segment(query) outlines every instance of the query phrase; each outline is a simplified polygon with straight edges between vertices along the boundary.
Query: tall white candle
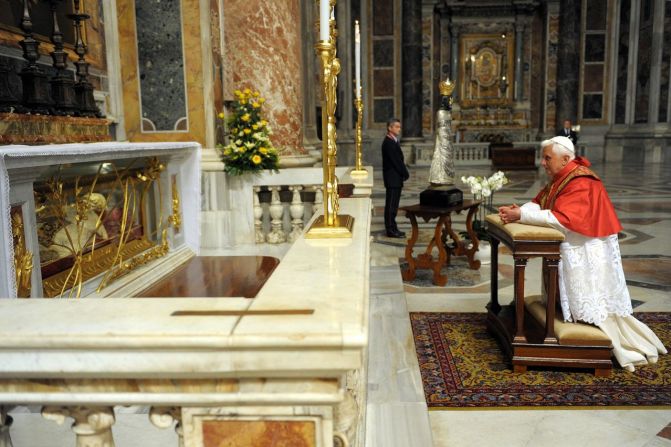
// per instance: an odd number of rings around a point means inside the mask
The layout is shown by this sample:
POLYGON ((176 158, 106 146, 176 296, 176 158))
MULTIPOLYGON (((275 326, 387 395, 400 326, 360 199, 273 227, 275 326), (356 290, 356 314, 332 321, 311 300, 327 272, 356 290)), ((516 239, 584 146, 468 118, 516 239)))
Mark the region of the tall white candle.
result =
POLYGON ((360 99, 361 93, 361 43, 359 23, 358 21, 355 21, 355 77, 356 81, 355 83, 356 93, 356 97, 360 99))
POLYGON ((320 41, 328 41, 330 36, 329 22, 331 10, 330 5, 330 0, 320 0, 320 41))

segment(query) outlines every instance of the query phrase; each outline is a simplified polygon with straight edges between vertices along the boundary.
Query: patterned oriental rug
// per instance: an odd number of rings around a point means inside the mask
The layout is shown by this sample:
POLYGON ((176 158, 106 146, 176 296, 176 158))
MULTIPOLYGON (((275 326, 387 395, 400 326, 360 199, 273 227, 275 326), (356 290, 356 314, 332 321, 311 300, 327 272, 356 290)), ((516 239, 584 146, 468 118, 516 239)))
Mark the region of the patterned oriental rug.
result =
MULTIPOLYGON (((521 408, 529 409, 535 407, 554 408, 577 407, 652 407, 671 406, 671 355, 660 356, 658 364, 638 367, 634 373, 627 372, 615 365, 611 377, 595 377, 591 371, 570 369, 530 367, 525 374, 514 374, 498 343, 486 330, 484 313, 410 313, 411 321, 427 405, 433 410, 498 407, 521 408)), ((671 313, 639 313, 635 316, 647 324, 660 338, 667 347, 671 346, 671 313)))

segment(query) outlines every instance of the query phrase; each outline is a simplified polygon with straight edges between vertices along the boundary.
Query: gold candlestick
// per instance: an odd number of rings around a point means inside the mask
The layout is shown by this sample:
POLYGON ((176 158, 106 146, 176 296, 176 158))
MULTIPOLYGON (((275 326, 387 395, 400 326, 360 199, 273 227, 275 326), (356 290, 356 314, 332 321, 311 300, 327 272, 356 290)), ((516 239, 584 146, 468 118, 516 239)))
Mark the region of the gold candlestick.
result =
MULTIPOLYGON (((335 174, 337 148, 336 141, 337 137, 336 132, 335 110, 337 103, 337 76, 340 71, 340 63, 336 55, 336 32, 335 21, 332 17, 330 21, 330 41, 321 41, 315 45, 316 53, 320 57, 322 74, 321 80, 322 88, 322 136, 323 164, 324 214, 316 219, 306 233, 305 238, 351 238, 354 219, 351 215, 338 215, 339 208, 338 195, 338 180, 335 174)), ((335 6, 336 0, 330 0, 331 7, 335 6)))
POLYGON ((357 111, 357 120, 355 132, 355 169, 350 172, 351 176, 360 176, 364 177, 368 175, 367 169, 363 168, 362 159, 362 132, 363 110, 362 89, 361 86, 357 97, 355 100, 355 104, 357 111))

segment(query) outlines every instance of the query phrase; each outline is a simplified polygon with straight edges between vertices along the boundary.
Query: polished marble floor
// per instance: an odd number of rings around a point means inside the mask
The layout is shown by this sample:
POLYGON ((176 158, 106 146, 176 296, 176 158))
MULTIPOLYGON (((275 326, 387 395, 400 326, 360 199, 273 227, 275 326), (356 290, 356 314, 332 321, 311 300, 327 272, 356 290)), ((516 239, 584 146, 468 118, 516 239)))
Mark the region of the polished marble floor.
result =
MULTIPOLYGON (((650 410, 472 410, 428 411, 433 446, 558 446, 671 446, 671 408, 650 410)), ((603 164, 592 166, 604 181, 624 227, 620 237, 621 250, 627 278, 636 311, 671 311, 671 224, 671 165, 633 165, 603 164)), ((435 287, 427 280, 402 285, 405 302, 396 305, 410 312, 429 311, 451 311, 484 312, 489 296, 489 266, 484 264, 479 271, 468 270, 464 262, 448 271, 448 284, 444 287, 435 287)), ((372 299, 388 298, 393 301, 401 291, 393 287, 400 279, 398 264, 403 255, 404 241, 385 237, 383 231, 384 190, 377 178, 374 200, 372 277, 376 272, 385 271, 384 280, 372 285, 372 299)), ((532 198, 546 181, 543 171, 508 171, 509 184, 495 194, 494 205, 525 202, 532 198)), ((414 168, 402 196, 401 205, 410 205, 418 202, 418 193, 427 186, 428 168, 414 168)), ((501 269, 500 296, 512 295, 512 282, 506 280, 511 269, 509 257, 501 254, 500 261, 509 265, 501 269)), ((525 287, 526 291, 540 290, 539 263, 532 261, 529 265, 525 287)), ((493 172, 486 167, 458 167, 456 175, 489 175, 493 172)), ((395 358, 407 359, 415 353, 411 344, 396 343, 397 346, 410 346, 403 355, 397 353, 395 358)), ((400 215, 397 219, 400 229, 409 233, 409 221, 400 215)), ((369 445, 428 445, 413 442, 409 444, 399 443, 375 443, 369 445)), ((454 226, 464 225, 462 216, 454 219, 454 226)), ((423 225, 425 233, 432 230, 433 223, 423 225)), ((371 352, 375 352, 377 341, 372 338, 371 352)), ((398 364, 399 369, 407 368, 412 362, 398 364)), ((469 190, 457 181, 457 185, 468 195, 469 190)), ((393 370, 394 358, 386 367, 393 370)))

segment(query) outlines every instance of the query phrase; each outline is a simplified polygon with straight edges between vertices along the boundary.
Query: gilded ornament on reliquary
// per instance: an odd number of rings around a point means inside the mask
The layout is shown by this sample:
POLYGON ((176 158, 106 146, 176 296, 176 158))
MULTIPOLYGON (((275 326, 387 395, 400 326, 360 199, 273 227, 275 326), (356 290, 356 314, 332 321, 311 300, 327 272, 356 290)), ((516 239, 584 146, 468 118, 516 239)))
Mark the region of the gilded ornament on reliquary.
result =
POLYGON ((81 296, 83 283, 100 274, 104 274, 98 285, 99 291, 110 282, 135 268, 167 253, 168 249, 166 230, 168 219, 161 201, 160 173, 166 168, 157 158, 146 160, 144 167, 118 166, 111 163, 84 166, 76 165, 60 167, 50 179, 35 184, 35 196, 38 240, 40 248, 40 266, 42 274, 44 296, 81 296), (158 218, 153 221, 146 211, 153 208, 158 205, 158 218))

